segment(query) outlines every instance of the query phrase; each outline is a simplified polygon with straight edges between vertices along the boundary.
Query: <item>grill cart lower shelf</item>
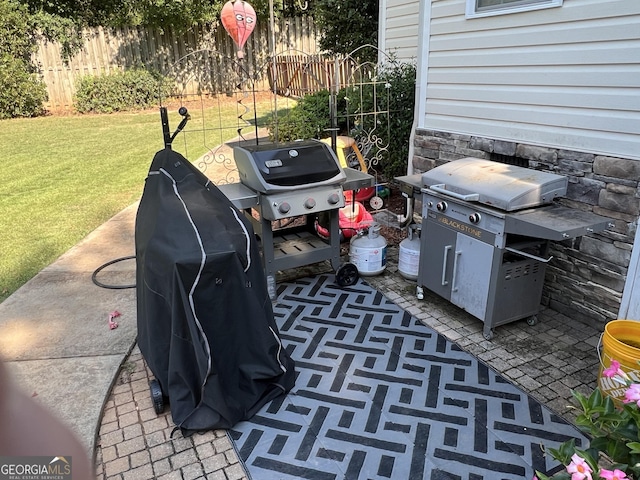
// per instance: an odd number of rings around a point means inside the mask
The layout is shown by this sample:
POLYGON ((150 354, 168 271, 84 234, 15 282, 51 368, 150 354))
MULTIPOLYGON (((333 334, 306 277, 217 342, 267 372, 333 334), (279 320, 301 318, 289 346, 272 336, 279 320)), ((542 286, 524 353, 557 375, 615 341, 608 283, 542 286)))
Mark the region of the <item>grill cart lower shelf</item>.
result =
MULTIPOLYGON (((341 265, 339 225, 339 211, 337 207, 320 209, 328 215, 330 236, 326 240, 317 236, 314 227, 315 215, 301 215, 304 220, 303 225, 290 228, 274 229, 274 214, 279 210, 273 205, 281 205, 283 196, 279 194, 268 195, 259 193, 240 183, 235 184, 220 185, 219 189, 239 208, 252 223, 255 232, 260 240, 263 264, 271 296, 275 299, 275 278, 278 271, 296 268, 328 260, 336 273, 337 284, 345 286, 353 284, 358 277, 357 268, 352 264, 341 265)), ((345 172, 347 179, 338 190, 354 190, 374 185, 374 178, 370 175, 347 168, 345 172)), ((336 187, 322 187, 314 189, 301 188, 294 193, 286 193, 284 198, 294 211, 297 204, 303 205, 307 196, 324 188, 330 189, 336 187)), ((292 217, 284 217, 277 220, 288 221, 292 217)))
MULTIPOLYGON (((323 261, 325 256, 323 249, 327 248, 327 243, 313 233, 306 231, 297 231, 273 236, 273 260, 279 263, 280 270, 297 267, 299 262, 294 258, 298 255, 305 255, 308 263, 318 263, 313 260, 315 255, 318 255, 319 261, 323 261)), ((337 268, 338 264, 333 267, 337 268)))
MULTIPOLYGON (((310 216, 306 217, 304 226, 290 229, 274 230, 271 221, 264 218, 257 219, 247 213, 254 225, 254 229, 260 240, 262 250, 264 267, 270 294, 275 299, 275 280, 277 272, 329 260, 334 271, 338 272, 340 265, 340 242, 338 234, 332 236, 326 241, 317 236, 313 230, 313 220, 310 216)), ((339 232, 338 210, 329 211, 330 219, 330 231, 339 232)))

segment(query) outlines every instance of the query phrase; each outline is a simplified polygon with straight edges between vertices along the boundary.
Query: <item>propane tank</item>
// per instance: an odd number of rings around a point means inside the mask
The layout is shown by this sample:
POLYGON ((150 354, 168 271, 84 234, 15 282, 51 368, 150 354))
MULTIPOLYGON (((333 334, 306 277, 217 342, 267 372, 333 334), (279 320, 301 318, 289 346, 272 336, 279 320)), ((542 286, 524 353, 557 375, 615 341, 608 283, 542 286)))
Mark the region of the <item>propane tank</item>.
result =
POLYGON ((380 235, 380 225, 376 223, 372 223, 368 230, 367 236, 362 229, 357 235, 352 238, 350 242, 350 250, 349 254, 350 262, 356 266, 358 271, 361 276, 374 276, 383 272, 386 267, 386 257, 387 243, 385 238, 380 235))
POLYGON ((416 281, 418 277, 419 262, 420 254, 420 233, 421 229, 418 224, 412 224, 408 226, 407 237, 400 244, 399 250, 398 271, 405 279, 409 280, 416 281))

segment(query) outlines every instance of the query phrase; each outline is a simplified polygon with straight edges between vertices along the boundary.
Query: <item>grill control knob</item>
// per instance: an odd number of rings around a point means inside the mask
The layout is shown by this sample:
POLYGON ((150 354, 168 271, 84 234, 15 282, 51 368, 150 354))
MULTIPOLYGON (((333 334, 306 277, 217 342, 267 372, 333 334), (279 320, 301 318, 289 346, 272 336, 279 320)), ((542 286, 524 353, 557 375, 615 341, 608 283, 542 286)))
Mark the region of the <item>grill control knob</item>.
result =
POLYGON ((330 194, 327 200, 330 205, 335 205, 339 203, 340 201, 340 197, 337 193, 333 193, 331 194, 330 194))
POLYGON ((278 206, 278 211, 282 214, 287 214, 291 209, 290 203, 284 202, 278 206))
POLYGON ((436 207, 438 211, 443 212, 447 209, 448 206, 446 202, 444 201, 440 201, 442 202, 437 203, 436 207))
POLYGON ((312 198, 307 198, 304 203, 304 207, 308 209, 313 209, 316 205, 316 201, 312 198))
POLYGON ((481 215, 478 213, 474 213, 469 215, 469 221, 474 224, 477 224, 481 219, 481 215))

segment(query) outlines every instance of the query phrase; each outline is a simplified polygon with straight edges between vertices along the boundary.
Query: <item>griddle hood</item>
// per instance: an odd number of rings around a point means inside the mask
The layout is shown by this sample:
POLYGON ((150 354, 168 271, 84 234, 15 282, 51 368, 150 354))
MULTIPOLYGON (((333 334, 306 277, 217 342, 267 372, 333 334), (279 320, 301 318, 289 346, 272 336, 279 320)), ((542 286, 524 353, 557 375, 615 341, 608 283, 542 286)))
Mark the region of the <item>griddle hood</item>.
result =
POLYGON ((452 161, 425 172, 422 176, 422 183, 424 187, 468 201, 474 201, 506 211, 514 211, 538 206, 551 203, 555 198, 566 196, 568 181, 567 177, 551 173, 475 158, 469 157, 458 160, 452 161))

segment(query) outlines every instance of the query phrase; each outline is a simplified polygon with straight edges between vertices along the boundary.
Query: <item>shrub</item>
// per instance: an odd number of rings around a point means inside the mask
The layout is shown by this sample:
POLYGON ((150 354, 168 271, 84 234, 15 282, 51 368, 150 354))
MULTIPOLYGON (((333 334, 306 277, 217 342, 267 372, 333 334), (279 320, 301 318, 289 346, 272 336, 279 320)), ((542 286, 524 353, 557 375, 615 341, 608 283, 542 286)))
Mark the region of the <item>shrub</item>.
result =
MULTIPOLYGON (((285 112, 278 112, 278 141, 291 141, 300 139, 319 138, 317 139, 325 138, 330 136, 331 119, 330 114, 330 93, 327 89, 302 97, 293 108, 285 112)), ((273 140, 275 134, 275 125, 272 118, 269 125, 270 134, 273 140)), ((342 102, 343 109, 346 102, 342 102)))
MULTIPOLYGON (((381 162, 377 168, 378 172, 388 180, 406 173, 409 149, 409 143, 414 112, 416 69, 415 64, 399 63, 393 62, 378 69, 375 81, 362 81, 356 85, 341 89, 337 96, 337 126, 341 135, 349 135, 355 138, 368 137, 374 131, 378 139, 366 139, 373 147, 366 157, 381 156, 381 162), (383 146, 382 151, 377 152, 378 144, 383 146)), ((287 116, 278 114, 278 139, 282 141, 312 138, 324 138, 330 136, 331 117, 329 103, 331 94, 326 90, 303 97, 290 111, 287 116)), ((273 138, 275 127, 272 121, 268 128, 273 138)))
POLYGON ((119 72, 94 76, 90 75, 81 77, 78 81, 75 99, 75 109, 81 113, 110 113, 122 111, 148 108, 160 104, 160 99, 169 95, 172 85, 167 78, 143 69, 134 69, 123 72, 119 72))
POLYGON ((47 98, 46 86, 35 74, 29 73, 30 67, 21 59, 5 54, 0 57, 0 119, 20 117, 31 117, 44 114, 45 112, 43 105, 47 98))

